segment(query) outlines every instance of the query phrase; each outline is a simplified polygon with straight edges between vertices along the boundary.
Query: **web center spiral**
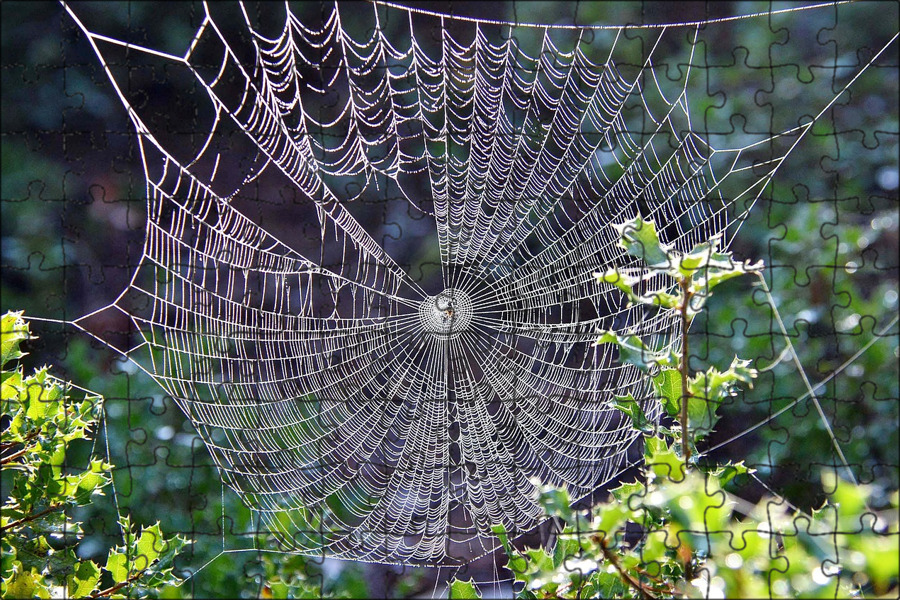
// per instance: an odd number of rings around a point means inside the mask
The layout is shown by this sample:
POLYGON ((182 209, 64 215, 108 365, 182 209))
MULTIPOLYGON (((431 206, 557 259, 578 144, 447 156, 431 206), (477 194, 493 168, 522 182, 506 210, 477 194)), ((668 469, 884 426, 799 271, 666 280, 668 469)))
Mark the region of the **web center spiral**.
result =
POLYGON ((473 309, 471 300, 465 292, 449 287, 435 296, 425 298, 420 305, 418 313, 420 322, 425 331, 436 337, 447 339, 455 338, 468 328, 471 322, 473 309))

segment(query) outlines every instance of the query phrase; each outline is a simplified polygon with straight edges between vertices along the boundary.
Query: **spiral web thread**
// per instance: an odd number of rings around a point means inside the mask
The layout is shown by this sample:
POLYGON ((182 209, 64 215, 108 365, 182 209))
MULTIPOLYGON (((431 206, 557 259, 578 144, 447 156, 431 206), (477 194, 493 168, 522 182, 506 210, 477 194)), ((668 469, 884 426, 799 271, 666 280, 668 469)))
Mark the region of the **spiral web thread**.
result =
MULTIPOLYGON (((640 214, 659 223, 667 242, 682 250, 725 230, 746 212, 813 121, 776 135, 761 135, 738 147, 715 148, 692 122, 687 89, 693 59, 675 84, 656 63, 660 41, 668 34, 692 44, 703 24, 573 30, 460 20, 376 4, 325 7, 317 22, 301 19, 285 6, 266 25, 244 7, 208 6, 186 53, 178 56, 93 33, 67 8, 94 47, 138 133, 147 180, 148 212, 144 252, 132 283, 113 305, 130 316, 141 342, 124 351, 177 401, 203 438, 226 482, 260 517, 285 550, 359 560, 440 565, 467 560, 495 548, 490 526, 501 523, 511 533, 527 531, 542 521, 534 482, 567 486, 574 498, 586 495, 620 472, 636 432, 609 403, 613 393, 648 398, 645 380, 592 342, 601 328, 652 335, 659 346, 676 336, 677 322, 626 306, 618 290, 595 281, 593 272, 621 264, 611 224, 640 214), (194 146, 165 143, 165 132, 149 125, 116 71, 127 60, 188 74, 210 113, 209 127, 194 146), (362 223, 373 198, 399 198, 403 227, 439 249, 439 274, 419 277, 362 223), (274 182, 293 188, 307 203, 298 211, 297 230, 316 233, 280 241, 240 203, 274 182), (346 25, 349 13, 373 26, 346 25), (233 147, 251 150, 236 158, 233 147)), ((658 402, 644 404, 651 418, 659 417, 658 402)))

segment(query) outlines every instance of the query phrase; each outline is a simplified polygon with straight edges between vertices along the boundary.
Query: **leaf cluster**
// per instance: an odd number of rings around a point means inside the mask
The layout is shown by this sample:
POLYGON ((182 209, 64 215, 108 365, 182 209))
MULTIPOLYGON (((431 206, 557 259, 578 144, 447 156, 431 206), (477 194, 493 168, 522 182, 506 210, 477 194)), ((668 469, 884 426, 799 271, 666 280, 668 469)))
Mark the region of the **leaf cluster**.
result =
MULTIPOLYGON (((741 463, 706 473, 695 469, 680 473, 681 461, 660 438, 649 438, 645 449, 645 480, 626 484, 612 491, 610 500, 586 510, 561 509, 558 489, 543 489, 540 497, 548 515, 566 523, 552 549, 514 549, 500 526, 496 530, 508 554, 507 568, 514 574, 518 598, 534 599, 549 598, 794 597, 851 597, 863 591, 875 596, 897 594, 898 553, 897 493, 892 496, 889 510, 872 514, 863 508, 876 491, 871 487, 841 482, 827 503, 809 516, 798 515, 786 502, 766 496, 753 506, 724 490, 730 478, 748 471, 741 463)), ((834 475, 825 475, 824 484, 834 486, 834 475)))
MULTIPOLYGON (((686 349, 687 332, 693 319, 704 307, 714 288, 728 280, 760 269, 762 265, 736 261, 729 252, 720 252, 718 237, 696 245, 688 253, 682 253, 661 242, 653 222, 638 217, 612 226, 619 234, 619 246, 626 255, 643 260, 645 274, 639 277, 629 274, 632 269, 617 268, 594 274, 599 282, 611 284, 623 291, 632 303, 670 312, 681 317, 681 348, 653 348, 636 335, 624 336, 612 331, 603 331, 598 338, 597 344, 612 344, 618 348, 620 362, 631 365, 650 376, 655 394, 668 416, 681 422, 681 435, 679 452, 686 457, 696 456, 696 444, 710 434, 719 418, 718 411, 724 400, 737 394, 740 383, 750 387, 758 372, 750 366, 750 361, 734 357, 728 369, 722 371, 713 366, 702 372, 691 374, 686 349), (653 275, 662 275, 662 287, 641 291, 646 280, 658 280, 653 275)), ((674 438, 676 432, 649 422, 638 401, 631 394, 614 398, 613 405, 629 416, 634 427, 644 433, 657 432, 674 438)))
POLYGON ((688 253, 681 253, 660 241, 654 222, 637 217, 612 226, 619 235, 618 247, 624 251, 626 255, 641 261, 644 265, 634 268, 614 268, 594 275, 600 282, 611 284, 621 290, 628 298, 630 303, 665 309, 678 310, 684 308, 690 318, 702 311, 714 288, 726 281, 760 269, 763 263, 752 264, 735 261, 731 253, 719 251, 720 237, 715 235, 708 241, 695 245, 688 253))
MULTIPOLYGON (((845 597, 863 592, 895 595, 898 589, 898 494, 891 496, 888 509, 878 514, 867 509, 877 494, 876 488, 842 481, 826 470, 822 484, 832 492, 823 507, 809 515, 800 514, 783 499, 767 497, 752 505, 726 490, 733 478, 753 473, 742 462, 699 467, 697 446, 715 427, 722 402, 752 383, 757 374, 748 361, 735 357, 725 371, 713 367, 691 374, 686 356, 687 329, 718 284, 761 267, 738 262, 718 249, 718 239, 697 245, 685 255, 660 242, 654 223, 637 218, 614 226, 620 237, 619 248, 644 262, 647 269, 639 276, 631 269, 613 269, 596 275, 599 282, 611 284, 623 291, 632 303, 674 312, 682 319, 681 347, 656 349, 637 336, 602 331, 596 343, 616 345, 620 360, 645 373, 666 416, 680 424, 680 432, 651 421, 634 395, 616 396, 612 405, 628 416, 633 427, 644 434, 644 460, 641 479, 613 489, 609 500, 586 510, 572 510, 566 490, 538 486, 544 513, 556 523, 564 523, 552 548, 516 550, 501 525, 493 529, 505 548, 519 598, 804 597, 845 597), (648 282, 668 281, 648 291, 648 282)), ((465 582, 455 582, 451 592, 470 594, 478 591, 465 582)))
POLYGON ((72 398, 70 386, 50 375, 46 366, 26 376, 19 360, 25 356, 20 345, 31 337, 21 313, 8 313, 2 317, 2 356, 2 466, 5 491, 0 526, 3 535, 0 574, 3 597, 117 597, 154 595, 162 588, 177 581, 173 573, 173 560, 189 541, 179 536, 165 537, 158 524, 134 531, 128 516, 119 518, 124 537, 123 545, 111 551, 103 568, 91 560, 81 559, 75 550, 83 535, 82 524, 69 517, 72 509, 91 503, 111 482, 111 464, 91 457, 85 469, 74 469, 66 458, 75 443, 89 440, 98 421, 102 398, 89 394, 79 399, 72 398))

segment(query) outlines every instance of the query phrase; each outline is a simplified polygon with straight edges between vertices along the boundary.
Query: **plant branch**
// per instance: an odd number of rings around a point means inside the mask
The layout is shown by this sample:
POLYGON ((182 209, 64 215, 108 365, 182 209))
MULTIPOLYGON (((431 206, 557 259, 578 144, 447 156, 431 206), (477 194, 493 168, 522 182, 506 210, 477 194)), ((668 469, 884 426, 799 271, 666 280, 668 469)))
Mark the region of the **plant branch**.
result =
POLYGON ((10 523, 0 528, 0 533, 16 528, 26 523, 34 521, 65 507, 64 503, 50 505, 49 507, 41 511, 10 523))
POLYGON ((685 469, 689 468, 690 452, 688 412, 689 398, 688 386, 689 364, 689 344, 688 335, 689 319, 688 312, 691 295, 689 288, 690 282, 689 278, 682 278, 679 283, 682 290, 683 301, 680 308, 682 344, 681 361, 680 367, 681 373, 681 413, 680 417, 682 434, 682 449, 685 465, 685 469))
POLYGON ((0 466, 4 466, 26 454, 31 448, 27 444, 37 438, 41 431, 34 431, 23 439, 21 442, 4 442, 2 445, 2 450, 6 451, 11 447, 19 443, 27 445, 24 448, 12 454, 4 456, 0 460, 0 466))
POLYGON ((130 576, 124 581, 114 585, 104 590, 95 592, 90 595, 91 598, 95 598, 108 597, 139 579, 146 572, 146 568, 130 576))
POLYGON ((600 539, 600 547, 605 559, 609 561, 618 572, 623 581, 638 592, 642 598, 648 598, 655 599, 656 597, 651 593, 652 589, 635 579, 624 570, 615 554, 608 548, 606 538, 600 539))
POLYGON ((32 448, 31 446, 28 446, 14 453, 4 457, 0 461, 0 466, 5 466, 9 464, 28 453, 32 448))

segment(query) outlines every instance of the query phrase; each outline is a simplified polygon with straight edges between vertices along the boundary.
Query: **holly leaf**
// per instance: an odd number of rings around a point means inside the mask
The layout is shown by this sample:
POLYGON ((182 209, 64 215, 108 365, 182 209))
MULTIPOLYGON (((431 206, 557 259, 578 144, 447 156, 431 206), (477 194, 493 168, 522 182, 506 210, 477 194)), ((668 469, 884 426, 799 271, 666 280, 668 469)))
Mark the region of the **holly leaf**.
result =
POLYGON ((664 439, 654 436, 645 436, 645 447, 644 451, 645 459, 645 463, 654 477, 668 479, 676 482, 683 480, 685 475, 684 464, 681 458, 668 445, 664 439))
POLYGON ((140 533, 134 548, 134 557, 136 566, 140 570, 144 570, 150 567, 159 557, 161 553, 165 548, 166 544, 163 534, 158 523, 144 529, 140 533))
POLYGON ((552 560, 554 570, 563 566, 566 560, 576 555, 580 549, 580 544, 575 532, 571 528, 567 527, 557 538, 556 544, 554 548, 552 560))
POLYGON ((465 600, 471 600, 482 597, 478 592, 478 588, 475 587, 475 580, 464 581, 454 578, 452 583, 450 585, 450 597, 454 600, 458 598, 465 600))
POLYGON ((23 312, 7 312, 0 320, 0 367, 5 367, 9 361, 21 358, 26 355, 20 349, 20 344, 24 341, 30 338, 28 326, 22 317, 23 312))
POLYGON ((522 580, 522 575, 527 571, 527 562, 512 546, 505 528, 502 524, 496 524, 492 526, 492 531, 497 537, 504 549, 508 558, 507 569, 512 571, 517 580, 522 580))
POLYGON ((73 573, 67 576, 67 586, 69 596, 75 598, 86 598, 93 592, 99 580, 101 573, 100 569, 96 564, 89 560, 81 561, 73 573))
POLYGON ((644 294, 639 296, 633 294, 629 295, 630 300, 634 303, 662 308, 674 309, 678 307, 682 304, 682 296, 680 293, 676 294, 669 293, 659 289, 644 294))
POLYGON ((553 487, 544 487, 540 492, 538 502, 548 516, 554 517, 558 517, 568 522, 573 515, 571 508, 571 500, 569 494, 565 489, 553 487))
POLYGON ((633 427, 637 430, 645 433, 649 433, 653 432, 654 428, 653 424, 648 420, 638 401, 630 393, 626 396, 616 396, 612 404, 616 408, 630 417, 633 427))
POLYGON ((692 440, 700 440, 712 431, 719 418, 717 411, 724 400, 736 394, 740 382, 752 387, 752 381, 757 375, 757 371, 749 367, 750 361, 739 359, 735 356, 728 370, 720 372, 713 367, 704 372, 697 373, 688 383, 689 398, 688 411, 692 440))
POLYGON ((603 273, 598 272, 593 273, 599 282, 612 284, 625 293, 631 295, 633 286, 639 283, 641 279, 617 269, 610 269, 603 273))
POLYGON ((581 597, 586 598, 619 598, 624 597, 628 589, 625 584, 617 573, 612 573, 601 570, 597 570, 591 576, 589 586, 586 586, 581 597))
POLYGON ((743 461, 736 463, 728 463, 717 465, 714 470, 709 471, 709 475, 717 480, 722 488, 737 476, 743 474, 755 472, 755 470, 746 466, 743 461))
POLYGON ((68 497, 77 505, 81 506, 89 503, 93 495, 98 494, 110 481, 109 471, 112 466, 100 460, 91 460, 89 469, 79 474, 66 476, 63 478, 64 484, 62 494, 68 497))
POLYGON ((524 551, 528 559, 529 566, 531 573, 540 572, 554 571, 553 557, 544 550, 530 548, 524 551))
POLYGON ((9 581, 3 581, 4 593, 4 597, 15 598, 49 598, 49 590, 38 570, 33 568, 29 570, 22 569, 15 572, 9 581))
POLYGON ((128 579, 130 570, 128 564, 128 558, 124 552, 117 550, 111 550, 108 556, 105 568, 112 576, 114 583, 124 583, 128 579))
POLYGON ((659 368, 664 368, 672 366, 673 357, 672 353, 652 350, 637 336, 623 337, 612 331, 601 331, 595 344, 599 345, 608 343, 617 346, 619 350, 619 360, 624 363, 631 364, 643 372, 649 374, 659 368))
POLYGON ((676 417, 680 414, 680 410, 682 398, 682 376, 680 371, 676 369, 662 369, 653 379, 654 387, 667 414, 672 417, 676 417))
POLYGON ((669 267, 670 261, 667 252, 669 248, 661 243, 653 221, 644 220, 639 216, 619 224, 612 224, 613 228, 619 233, 620 240, 618 246, 623 249, 630 255, 640 259, 650 267, 669 267))

